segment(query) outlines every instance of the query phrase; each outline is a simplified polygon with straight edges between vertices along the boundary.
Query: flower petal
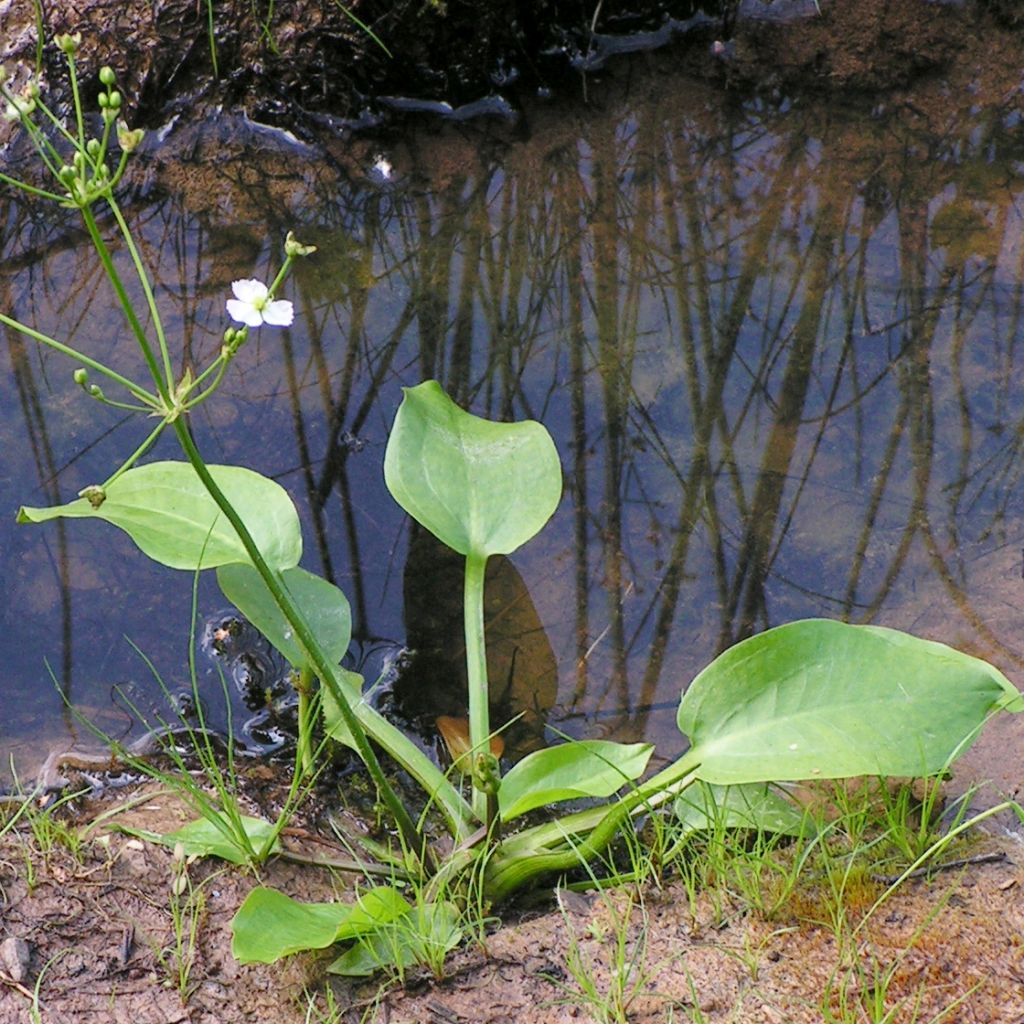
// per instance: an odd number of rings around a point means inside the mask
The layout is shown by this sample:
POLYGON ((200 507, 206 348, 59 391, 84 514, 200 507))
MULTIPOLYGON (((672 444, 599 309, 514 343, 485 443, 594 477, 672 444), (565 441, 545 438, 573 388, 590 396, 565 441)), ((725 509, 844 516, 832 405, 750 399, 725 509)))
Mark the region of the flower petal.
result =
POLYGON ((263 322, 263 315, 251 303, 230 298, 226 303, 227 312, 234 321, 245 324, 250 327, 259 327, 263 322))
POLYGON ((292 324, 294 316, 292 303, 287 300, 275 300, 266 304, 262 310, 263 321, 269 325, 282 326, 288 326, 292 324))
POLYGON ((243 279, 232 282, 232 291, 236 299, 254 305, 261 303, 266 299, 269 289, 263 282, 255 279, 243 279))

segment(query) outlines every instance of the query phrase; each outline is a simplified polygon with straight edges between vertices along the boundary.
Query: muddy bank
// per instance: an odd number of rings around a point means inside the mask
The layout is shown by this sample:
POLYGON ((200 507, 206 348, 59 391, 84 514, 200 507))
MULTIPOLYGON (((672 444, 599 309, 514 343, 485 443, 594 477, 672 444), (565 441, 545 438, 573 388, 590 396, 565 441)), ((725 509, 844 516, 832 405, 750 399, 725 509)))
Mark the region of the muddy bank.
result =
MULTIPOLYGON (((882 1004, 899 1021, 946 1019, 1005 1023, 1024 1015, 1024 966, 1021 846, 991 835, 977 841, 956 869, 910 880, 866 919, 867 906, 881 893, 885 882, 859 882, 836 907, 810 885, 794 896, 791 909, 769 920, 753 911, 728 885, 693 900, 679 879, 609 892, 545 894, 533 909, 507 913, 502 930, 488 929, 482 945, 468 943, 450 957, 439 979, 420 969, 408 971, 404 988, 381 976, 360 984, 342 983, 323 974, 332 954, 295 956, 273 966, 239 964, 230 954, 230 919, 253 886, 262 881, 305 901, 351 899, 349 878, 328 870, 272 860, 257 877, 209 859, 188 864, 183 887, 171 851, 110 830, 112 826, 168 830, 188 819, 175 798, 153 786, 79 804, 44 847, 28 824, 0 836, 0 883, 4 892, 0 961, 0 1022, 27 1020, 34 1009, 53 1024, 85 1020, 99 1024, 239 1024, 272 1019, 281 1024, 399 1022, 556 1024, 602 1020, 600 1005, 622 993, 631 1022, 642 1024, 694 1019, 714 1024, 809 1024, 882 1004), (619 941, 626 943, 627 966, 616 968, 619 941), (841 924, 829 918, 830 907, 847 915, 841 924), (591 982, 596 1002, 583 989, 591 982)), ((286 846, 309 847, 313 834, 298 826, 286 837, 286 846)), ((315 844, 317 856, 332 852, 322 835, 315 844)))
POLYGON ((81 32, 86 79, 105 63, 115 67, 140 124, 159 125, 178 112, 199 112, 215 105, 243 109, 259 120, 286 126, 303 125, 307 115, 326 115, 348 124, 373 124, 398 112, 431 113, 455 118, 486 114, 509 116, 525 96, 568 94, 585 97, 595 80, 615 72, 619 54, 670 49, 674 61, 693 74, 731 88, 750 87, 870 92, 900 87, 977 62, 1021 34, 1018 7, 1003 0, 968 0, 950 5, 921 0, 893 4, 883 0, 750 0, 701 4, 688 0, 641 4, 639 13, 624 14, 614 5, 555 4, 547 0, 495 0, 491 3, 357 0, 347 7, 303 0, 277 4, 262 21, 248 0, 231 0, 213 5, 186 0, 158 2, 106 0, 46 5, 39 23, 30 0, 0 2, 0 58, 8 67, 57 69, 57 57, 51 44, 38 49, 39 29, 48 42, 57 33, 81 32))

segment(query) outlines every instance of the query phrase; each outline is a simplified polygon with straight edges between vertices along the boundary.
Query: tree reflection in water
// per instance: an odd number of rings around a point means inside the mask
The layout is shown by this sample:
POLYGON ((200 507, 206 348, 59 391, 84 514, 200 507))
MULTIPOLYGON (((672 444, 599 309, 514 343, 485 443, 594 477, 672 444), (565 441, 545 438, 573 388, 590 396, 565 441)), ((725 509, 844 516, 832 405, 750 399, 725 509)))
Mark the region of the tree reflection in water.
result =
MULTIPOLYGON (((971 648, 1011 671, 1023 657, 1011 603, 1019 577, 1023 407, 1015 384, 1021 339, 1021 144, 998 109, 926 129, 910 113, 881 117, 805 103, 731 100, 661 74, 655 87, 612 88, 589 110, 536 109, 517 126, 410 130, 389 154, 397 173, 386 183, 366 174, 379 143, 349 141, 343 153, 310 154, 256 129, 200 125, 151 150, 135 183, 132 209, 183 343, 183 365, 219 342, 230 280, 262 273, 288 227, 321 250, 293 279, 297 326, 251 342, 221 400, 203 407, 194 428, 211 460, 246 463, 281 480, 304 508, 308 563, 347 591, 356 617, 353 656, 368 673, 410 639, 430 646, 429 671, 414 675, 417 715, 429 704, 430 679, 459 677, 460 634, 443 635, 460 595, 447 576, 410 554, 410 529, 384 491, 380 458, 401 387, 431 376, 479 416, 543 419, 563 455, 565 501, 549 530, 513 557, 516 586, 503 590, 529 611, 508 655, 517 693, 531 693, 554 729, 581 735, 670 738, 679 688, 721 648, 770 625, 813 614, 898 625, 971 648)), ((39 719, 47 655, 67 693, 84 706, 102 706, 109 683, 141 674, 124 633, 180 679, 190 583, 144 564, 120 537, 74 529, 66 536, 21 530, 5 533, 4 688, 35 703, 14 730, 39 736, 61 731, 39 719)), ((20 501, 58 501, 103 475, 140 429, 89 406, 70 385, 70 370, 5 334, 10 363, 3 430, 8 523, 20 501)), ((10 203, 4 208, 0 292, 5 309, 104 356, 120 339, 98 269, 66 226, 10 203)), ((208 581, 201 591, 204 614, 215 615, 224 604, 208 581)))

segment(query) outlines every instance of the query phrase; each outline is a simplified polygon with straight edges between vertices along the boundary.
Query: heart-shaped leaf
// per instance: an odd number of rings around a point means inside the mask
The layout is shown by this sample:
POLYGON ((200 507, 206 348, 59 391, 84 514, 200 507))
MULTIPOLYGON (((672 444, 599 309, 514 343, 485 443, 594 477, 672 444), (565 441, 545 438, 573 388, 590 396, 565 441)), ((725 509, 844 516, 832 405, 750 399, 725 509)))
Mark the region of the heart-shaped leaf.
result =
MULTIPOLYGON (((309 664, 308 655, 299 643, 259 573, 251 565, 233 564, 217 568, 217 580, 224 595, 296 669, 309 664)), ((279 577, 327 655, 335 662, 339 662, 348 649, 351 633, 351 616, 349 604, 341 590, 328 581, 303 569, 297 567, 281 571, 279 577)))
POLYGON ((301 903, 274 889, 258 887, 251 891, 231 921, 233 956, 242 963, 271 963, 283 957, 303 950, 318 949, 365 934, 409 912, 410 906, 393 887, 384 886, 366 890, 355 903, 301 903))
POLYGON ((455 551, 482 557, 510 553, 538 533, 557 508, 562 488, 561 468, 555 446, 545 427, 536 422, 499 423, 473 416, 457 406, 434 380, 406 390, 387 444, 384 466, 385 479, 392 496, 413 518, 455 551))
MULTIPOLYGON (((152 559, 171 568, 191 570, 250 560, 236 532, 209 495, 192 466, 186 462, 154 462, 125 471, 110 484, 103 495, 49 508, 21 508, 17 521, 37 523, 59 518, 95 518, 105 520, 127 532, 140 549, 152 559)), ((286 491, 273 481, 243 467, 214 465, 208 468, 218 486, 241 517, 266 562, 277 570, 297 565, 302 551, 301 529, 296 509, 286 491)))
POLYGON ((691 738, 686 760, 699 763, 698 776, 706 781, 721 784, 860 776, 922 776, 939 772, 968 747, 987 717, 1000 707, 1019 711, 1022 697, 1004 675, 987 663, 946 646, 882 627, 850 625, 830 620, 804 620, 772 629, 742 642, 724 652, 697 676, 682 698, 677 717, 679 728, 691 738))
POLYGON ((644 772, 654 747, 649 744, 620 744, 607 741, 590 740, 569 742, 531 753, 516 764, 502 779, 498 795, 499 810, 503 820, 508 821, 533 809, 560 801, 581 798, 603 798, 611 796, 626 783, 639 777, 644 772))

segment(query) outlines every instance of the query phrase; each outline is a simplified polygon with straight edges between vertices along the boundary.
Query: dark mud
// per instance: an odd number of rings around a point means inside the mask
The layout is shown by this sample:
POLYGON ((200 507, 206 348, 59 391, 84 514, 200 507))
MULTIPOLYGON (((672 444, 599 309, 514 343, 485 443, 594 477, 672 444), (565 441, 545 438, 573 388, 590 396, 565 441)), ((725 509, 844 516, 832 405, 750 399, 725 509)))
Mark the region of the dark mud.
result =
POLYGON ((154 126, 177 114, 194 115, 217 106, 244 110, 260 121, 301 130, 320 123, 340 131, 410 114, 456 119, 487 115, 512 118, 523 97, 568 95, 585 99, 596 79, 619 72, 622 54, 668 49, 687 72, 730 89, 774 89, 873 93, 952 73, 957 65, 969 66, 1020 35, 1021 16, 1014 0, 971 0, 946 5, 927 0, 754 0, 700 4, 689 1, 642 4, 628 15, 613 4, 562 4, 498 0, 490 3, 358 0, 347 6, 300 0, 272 5, 266 20, 248 0, 226 0, 211 6, 191 0, 91 0, 43 5, 41 27, 30 0, 0 2, 0 61, 27 74, 39 64, 56 80, 60 56, 49 41, 58 33, 82 34, 81 64, 87 84, 103 63, 115 67, 137 123, 154 126), (39 27, 47 44, 38 50, 39 27))

